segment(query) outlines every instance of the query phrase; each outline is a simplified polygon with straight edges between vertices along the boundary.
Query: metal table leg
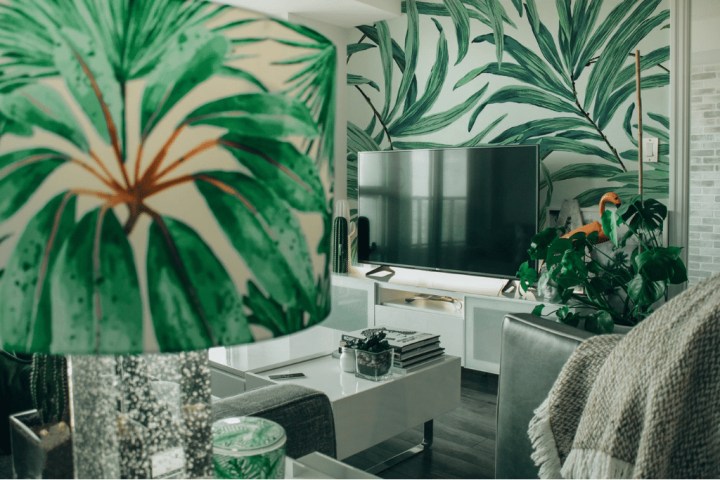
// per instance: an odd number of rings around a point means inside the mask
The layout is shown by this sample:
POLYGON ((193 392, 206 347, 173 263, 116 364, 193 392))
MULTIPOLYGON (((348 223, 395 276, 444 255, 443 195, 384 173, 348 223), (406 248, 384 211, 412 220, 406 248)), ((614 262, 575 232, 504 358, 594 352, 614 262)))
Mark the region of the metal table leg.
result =
POLYGON ((365 470, 369 473, 376 474, 385 470, 413 456, 423 452, 431 448, 433 441, 433 421, 432 419, 424 423, 423 430, 423 439, 421 443, 391 457, 365 470))

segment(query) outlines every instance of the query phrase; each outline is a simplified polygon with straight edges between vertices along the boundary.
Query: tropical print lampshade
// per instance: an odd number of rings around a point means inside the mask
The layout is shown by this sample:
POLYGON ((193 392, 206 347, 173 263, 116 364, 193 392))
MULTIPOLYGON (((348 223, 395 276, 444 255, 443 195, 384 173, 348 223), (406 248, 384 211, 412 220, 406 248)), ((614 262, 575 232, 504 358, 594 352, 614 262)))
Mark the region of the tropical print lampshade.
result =
POLYGON ((235 8, 202 1, 161 0, 0 0, 0 286, 0 339, 5 350, 67 354, 169 352, 245 343, 302 329, 321 321, 329 311, 328 249, 331 224, 331 190, 334 112, 335 49, 331 42, 313 30, 235 8))

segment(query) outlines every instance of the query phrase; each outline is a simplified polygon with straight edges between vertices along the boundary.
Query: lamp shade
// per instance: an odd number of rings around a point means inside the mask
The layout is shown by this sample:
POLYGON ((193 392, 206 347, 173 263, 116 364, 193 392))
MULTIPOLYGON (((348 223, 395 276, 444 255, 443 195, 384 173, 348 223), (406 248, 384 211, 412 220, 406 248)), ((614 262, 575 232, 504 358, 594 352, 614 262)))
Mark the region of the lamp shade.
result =
POLYGON ((124 354, 184 351, 239 344, 291 333, 319 322, 329 313, 329 251, 332 210, 331 191, 334 113, 335 48, 329 40, 310 29, 235 8, 202 1, 106 0, 0 0, 0 176, 0 303, 0 339, 5 350, 59 354, 124 354))

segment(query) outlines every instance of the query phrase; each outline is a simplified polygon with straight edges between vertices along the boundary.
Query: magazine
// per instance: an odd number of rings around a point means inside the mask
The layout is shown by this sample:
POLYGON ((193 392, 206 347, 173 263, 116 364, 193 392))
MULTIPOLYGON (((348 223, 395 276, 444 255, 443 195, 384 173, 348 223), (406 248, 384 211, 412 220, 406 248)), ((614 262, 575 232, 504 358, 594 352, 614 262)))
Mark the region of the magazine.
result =
POLYGON ((444 348, 439 347, 433 350, 406 360, 393 360, 393 366, 402 367, 407 367, 424 362, 431 358, 438 356, 444 353, 444 348))
POLYGON ((435 342, 417 347, 403 352, 394 352, 394 360, 398 360, 403 361, 441 348, 439 340, 435 341, 435 342))
POLYGON ((430 358, 418 363, 409 366, 401 367, 393 365, 391 368, 391 372, 401 375, 405 375, 426 367, 435 363, 443 361, 444 355, 439 355, 430 358))
POLYGON ((375 327, 368 327, 363 329, 345 333, 342 336, 342 340, 349 340, 362 339, 369 335, 375 331, 384 331, 386 334, 386 339, 390 346, 394 348, 396 352, 405 352, 421 346, 437 342, 439 341, 439 334, 434 334, 408 330, 395 329, 379 326, 375 327))

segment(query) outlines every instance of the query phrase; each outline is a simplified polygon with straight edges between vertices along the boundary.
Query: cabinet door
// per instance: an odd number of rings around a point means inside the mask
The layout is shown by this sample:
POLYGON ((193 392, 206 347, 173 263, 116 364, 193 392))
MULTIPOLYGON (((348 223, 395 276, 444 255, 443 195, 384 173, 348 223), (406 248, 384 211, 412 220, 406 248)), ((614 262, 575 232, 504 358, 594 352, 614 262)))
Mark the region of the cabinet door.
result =
POLYGON ((518 299, 512 299, 500 297, 466 297, 466 356, 465 367, 497 374, 499 373, 501 330, 503 318, 508 313, 530 313, 540 302, 518 299))
POLYGON ((332 308, 329 316, 321 324, 326 327, 344 331, 354 331, 373 325, 373 318, 375 298, 375 282, 339 275, 333 275, 331 297, 332 308))

